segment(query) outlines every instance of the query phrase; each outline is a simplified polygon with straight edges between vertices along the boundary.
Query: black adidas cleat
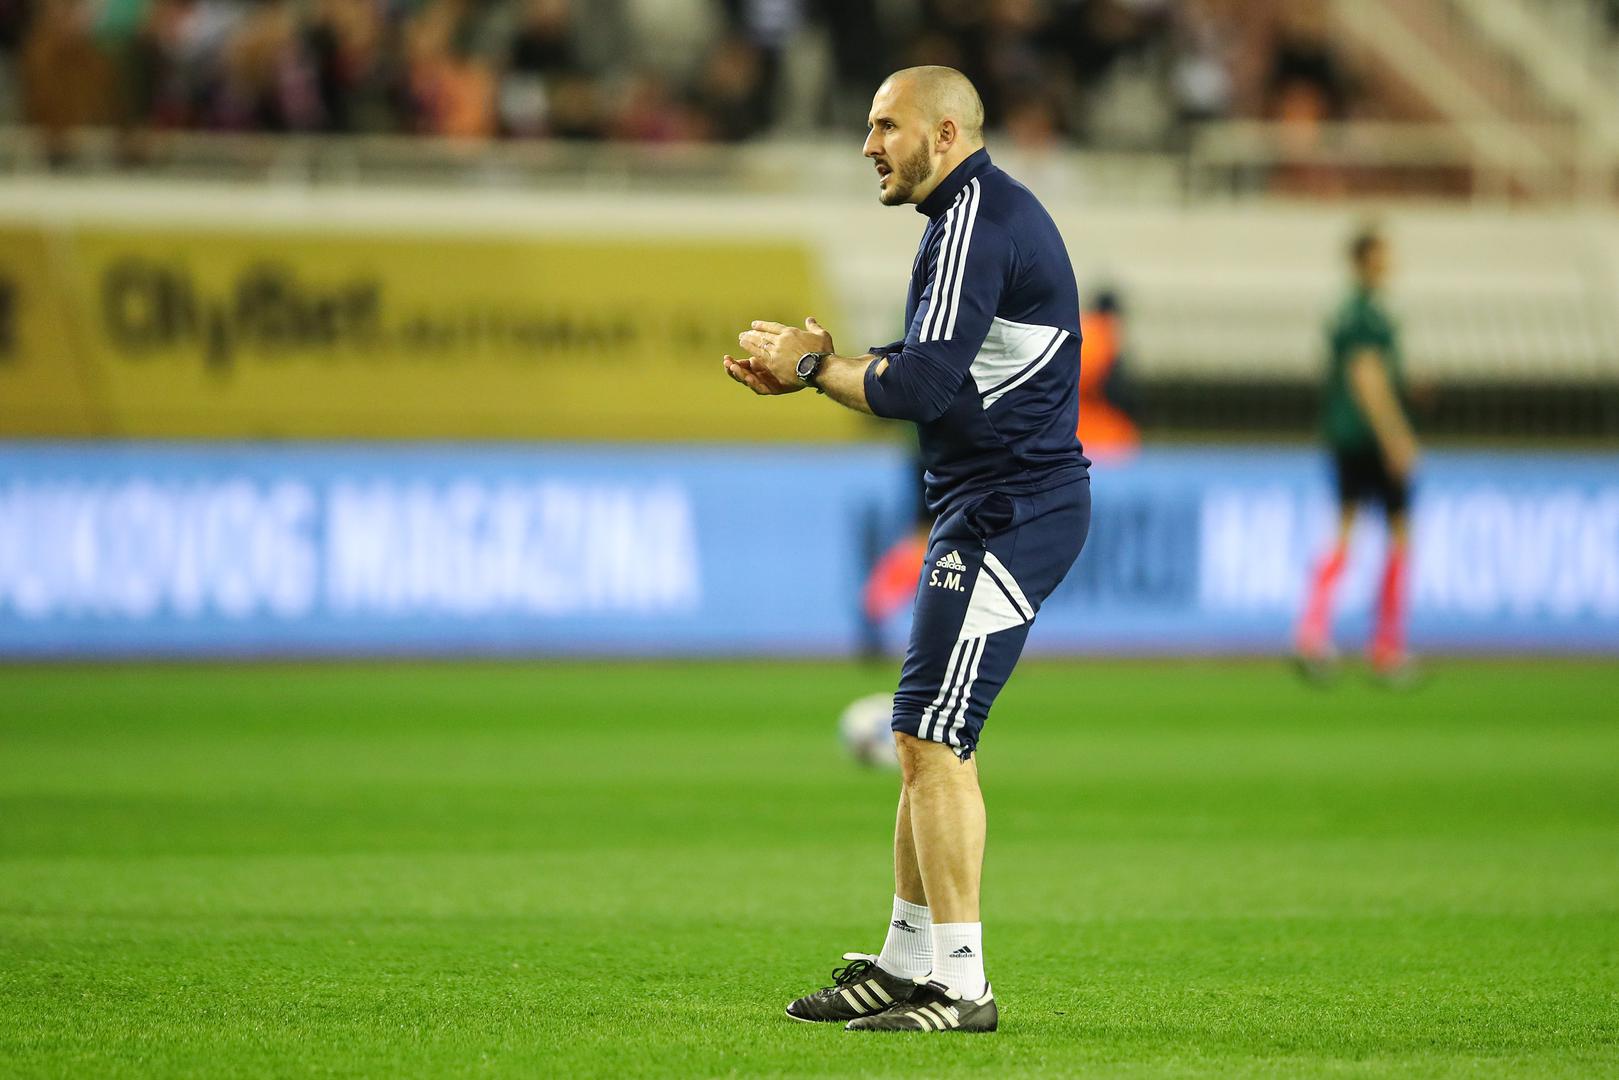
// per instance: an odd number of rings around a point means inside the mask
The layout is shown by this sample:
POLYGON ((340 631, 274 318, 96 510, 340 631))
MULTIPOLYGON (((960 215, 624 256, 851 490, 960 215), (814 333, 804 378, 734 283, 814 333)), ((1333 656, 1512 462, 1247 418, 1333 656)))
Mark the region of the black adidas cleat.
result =
POLYGON ((990 986, 986 986, 983 996, 970 1000, 936 982, 928 982, 919 986, 908 1002, 899 1003, 878 1014, 865 1016, 850 1021, 846 1026, 850 1031, 931 1031, 994 1032, 998 1025, 998 1012, 990 986))
POLYGON ((786 1007, 786 1016, 802 1022, 843 1022, 877 1013, 910 1000, 920 987, 913 981, 889 974, 877 966, 875 954, 843 953, 847 964, 833 971, 833 985, 797 999, 786 1007))

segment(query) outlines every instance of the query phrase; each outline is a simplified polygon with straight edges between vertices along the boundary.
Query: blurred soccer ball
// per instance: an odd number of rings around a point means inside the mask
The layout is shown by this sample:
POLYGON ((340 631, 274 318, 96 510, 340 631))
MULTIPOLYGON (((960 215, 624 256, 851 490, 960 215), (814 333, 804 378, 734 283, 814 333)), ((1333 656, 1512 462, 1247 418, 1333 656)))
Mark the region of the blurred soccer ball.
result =
POLYGON ((851 703, 842 713, 839 720, 840 738, 847 753, 862 765, 891 769, 898 769, 898 760, 890 724, 893 707, 893 696, 884 692, 863 697, 851 703))

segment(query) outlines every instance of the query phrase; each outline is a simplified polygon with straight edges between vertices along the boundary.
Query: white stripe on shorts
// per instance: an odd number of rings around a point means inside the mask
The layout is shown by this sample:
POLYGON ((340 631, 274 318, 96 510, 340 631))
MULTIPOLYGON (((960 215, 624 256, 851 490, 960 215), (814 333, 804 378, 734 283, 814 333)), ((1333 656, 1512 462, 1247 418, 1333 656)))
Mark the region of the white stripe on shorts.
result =
POLYGON ((965 687, 969 668, 976 668, 977 658, 983 644, 984 638, 971 638, 957 644, 965 647, 949 685, 949 693, 940 711, 935 714, 930 732, 921 737, 943 742, 949 718, 953 713, 961 692, 965 687))
POLYGON ((965 641, 958 640, 953 650, 938 692, 935 698, 923 712, 917 736, 924 739, 929 738, 927 733, 935 716, 942 705, 954 679, 958 664, 965 651, 965 641))
POLYGON ((966 680, 959 708, 956 713, 954 722, 950 727, 945 741, 950 745, 960 747, 959 735, 963 728, 967 715, 972 689, 978 675, 980 662, 987 647, 987 638, 977 639, 982 643, 972 660, 969 673, 966 680))

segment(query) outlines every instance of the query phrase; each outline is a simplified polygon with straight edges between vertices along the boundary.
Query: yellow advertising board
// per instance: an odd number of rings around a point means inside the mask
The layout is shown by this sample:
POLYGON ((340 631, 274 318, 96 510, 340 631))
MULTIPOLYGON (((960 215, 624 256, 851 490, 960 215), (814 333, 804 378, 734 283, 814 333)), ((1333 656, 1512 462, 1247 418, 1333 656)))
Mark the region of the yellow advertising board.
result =
POLYGON ((69 334, 73 319, 52 262, 58 255, 46 233, 38 229, 0 226, 0 434, 80 436, 99 433, 107 429, 92 404, 93 375, 83 348, 76 348, 69 334))
POLYGON ((858 430, 858 419, 806 398, 760 401, 725 377, 719 359, 752 317, 798 322, 808 313, 828 321, 826 292, 811 252, 800 244, 385 235, 257 230, 146 230, 77 226, 59 236, 38 231, 0 232, 0 276, 10 284, 10 359, 0 362, 0 433, 219 437, 504 438, 637 440, 836 439, 858 430))

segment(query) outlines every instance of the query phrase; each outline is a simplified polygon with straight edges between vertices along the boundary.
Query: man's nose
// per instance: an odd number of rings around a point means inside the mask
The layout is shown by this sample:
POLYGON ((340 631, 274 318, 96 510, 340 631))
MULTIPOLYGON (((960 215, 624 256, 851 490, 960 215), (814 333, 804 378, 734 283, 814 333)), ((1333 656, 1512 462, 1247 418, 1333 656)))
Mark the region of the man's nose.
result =
POLYGON ((863 145, 863 154, 869 157, 876 156, 880 151, 880 144, 877 139, 877 132, 873 129, 868 135, 863 145))

